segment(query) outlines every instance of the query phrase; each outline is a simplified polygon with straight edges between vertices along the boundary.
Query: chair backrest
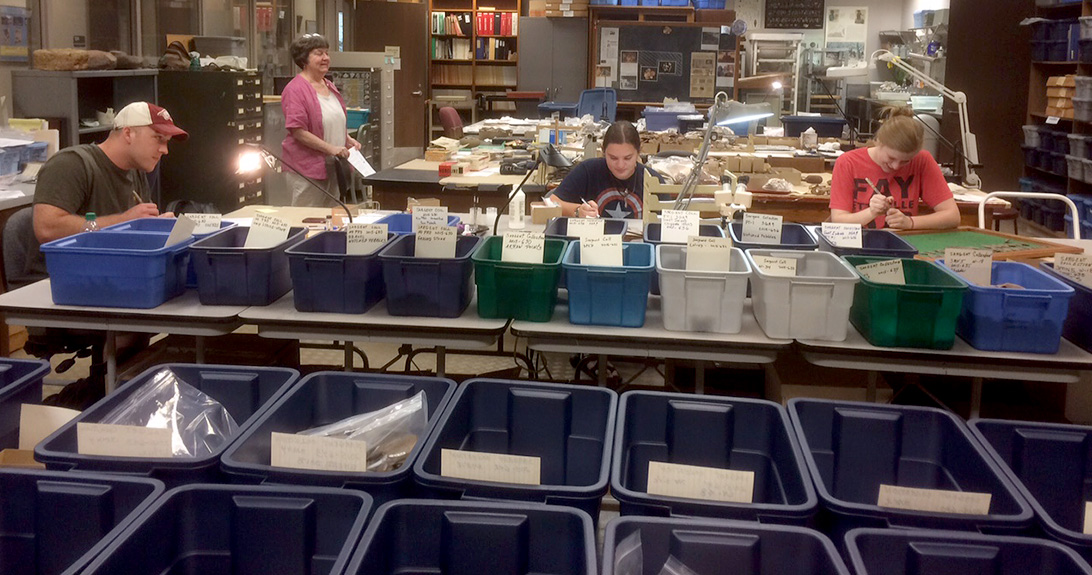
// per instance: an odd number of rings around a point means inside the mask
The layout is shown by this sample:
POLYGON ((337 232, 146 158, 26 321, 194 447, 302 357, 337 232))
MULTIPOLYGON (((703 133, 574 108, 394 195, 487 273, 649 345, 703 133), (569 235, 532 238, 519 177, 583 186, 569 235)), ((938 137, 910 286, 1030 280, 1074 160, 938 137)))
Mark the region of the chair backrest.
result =
POLYGON ((611 88, 593 88, 583 90, 579 99, 577 110, 577 116, 582 117, 587 114, 593 115, 596 120, 605 120, 612 123, 615 121, 617 105, 617 94, 615 90, 611 88))
POLYGON ((451 138, 459 139, 463 137, 463 123, 461 118, 456 109, 452 107, 441 107, 438 112, 440 121, 444 131, 444 136, 451 138))
POLYGON ((9 218, 2 231, 3 252, 3 283, 4 291, 21 287, 48 277, 45 270, 44 258, 39 249, 39 243, 34 233, 33 224, 33 207, 29 206, 18 211, 9 218))

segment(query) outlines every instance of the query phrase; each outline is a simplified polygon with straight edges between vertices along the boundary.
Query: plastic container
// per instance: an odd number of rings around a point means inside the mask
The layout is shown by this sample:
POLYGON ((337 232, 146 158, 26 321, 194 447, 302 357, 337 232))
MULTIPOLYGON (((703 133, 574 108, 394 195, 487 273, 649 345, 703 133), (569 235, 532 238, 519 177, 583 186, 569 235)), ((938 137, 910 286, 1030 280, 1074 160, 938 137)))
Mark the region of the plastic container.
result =
POLYGON ((602 575, 629 575, 615 569, 619 543, 639 531, 644 573, 675 573, 679 571, 661 571, 669 557, 673 557, 690 569, 687 573, 771 575, 851 575, 830 539, 819 532, 799 527, 766 525, 737 521, 717 521, 704 519, 621 517, 610 521, 605 529, 602 575))
MULTIPOLYGON (((1079 38, 1082 40, 1092 40, 1092 17, 1083 16, 1078 18, 1080 29, 1079 38)), ((1092 89, 1092 85, 1090 85, 1088 89, 1092 89)), ((1092 77, 1087 79, 1092 80, 1092 77)))
POLYGON ((20 157, 19 166, 19 170, 22 171, 28 163, 34 162, 43 163, 48 159, 47 154, 48 146, 47 142, 41 141, 31 142, 22 147, 20 157))
MULTIPOLYGON (((580 238, 568 235, 568 221, 573 218, 561 217, 551 218, 545 229, 545 236, 548 238, 560 239, 570 241, 574 241, 580 238)), ((621 219, 602 219, 604 226, 604 235, 625 235, 628 226, 627 220, 621 219)))
POLYGON ((1034 148, 1040 146, 1039 125, 1024 125, 1022 127, 1024 135, 1024 140, 1023 145, 1025 146, 1034 148))
MULTIPOLYGON (((889 284, 873 282, 862 275, 854 293, 853 306, 850 312, 850 321, 871 344, 884 347, 905 347, 939 349, 950 349, 954 343, 957 319, 960 314, 967 289, 966 283, 952 272, 930 261, 909 259, 902 259, 906 285, 889 284)), ((855 267, 887 259, 847 256, 845 261, 855 267)))
POLYGON ((1031 42, 1031 57, 1033 62, 1042 62, 1048 60, 1049 48, 1049 42, 1042 40, 1036 40, 1031 42))
POLYGON ((742 326, 743 307, 746 297, 749 278, 752 272, 751 267, 742 250, 733 247, 728 270, 720 271, 686 271, 687 247, 680 245, 658 245, 656 249, 657 270, 662 288, 661 301, 664 328, 671 331, 681 331, 727 333, 739 333, 742 326))
POLYGON ((743 224, 739 222, 730 222, 728 231, 734 246, 744 250, 753 249, 767 249, 812 251, 818 249, 818 242, 805 226, 797 223, 784 223, 782 229, 782 237, 780 242, 775 244, 765 244, 741 241, 743 224))
MULTIPOLYGON (((969 289, 964 298, 957 326, 957 333, 972 346, 983 350, 1054 354, 1059 350, 1062 327, 1068 313, 1069 303, 1075 292, 1066 284, 1024 263, 995 260, 992 264, 991 286, 968 285, 969 289), (990 287, 1007 283, 1016 284, 1025 289, 990 287)), ((936 263, 946 267, 942 259, 936 263)))
POLYGON ((618 0, 590 0, 589 3, 591 5, 618 5, 618 0))
MULTIPOLYGON (((413 233, 412 214, 406 213, 397 213, 384 216, 375 223, 387 224, 388 228, 388 233, 401 234, 409 234, 413 233)), ((461 222, 460 217, 448 214, 447 226, 456 226, 461 222)))
POLYGON ((85 574, 188 573, 250 575, 342 574, 363 530, 372 506, 371 496, 361 492, 325 488, 207 485, 193 485, 171 490, 128 526, 87 568, 85 574))
POLYGON ((1086 575, 1092 573, 1092 568, 1073 551, 1050 541, 1020 537, 991 536, 939 531, 922 531, 859 529, 849 533, 846 539, 847 557, 858 575, 910 575, 914 574, 953 575, 987 574, 994 575, 1086 575))
POLYGON ((389 242, 379 254, 386 291, 387 312, 393 316, 459 317, 468 306, 473 295, 470 278, 473 270, 471 258, 482 242, 481 238, 474 236, 460 236, 456 239, 455 258, 419 258, 414 256, 416 234, 405 234, 389 242))
POLYGON ((679 126, 678 119, 678 115, 690 113, 685 111, 665 110, 667 109, 646 106, 642 113, 646 121, 646 130, 651 131, 661 131, 673 129, 677 130, 679 126))
MULTIPOLYGON (((1074 114, 1074 119, 1081 122, 1088 122, 1092 121, 1092 99, 1075 98, 1073 98, 1074 114)), ((1082 40, 1081 45, 1081 55, 1082 61, 1092 61, 1092 46, 1088 46, 1086 42, 1082 40)))
POLYGON ((1054 152, 1061 154, 1069 154, 1070 152, 1068 133, 1061 131, 1054 131, 1054 152))
POLYGON ((4 149, 0 151, 0 176, 5 176, 14 175, 19 173, 18 166, 21 153, 17 150, 4 149))
POLYGON ((428 377, 338 372, 316 372, 298 382, 258 417, 250 427, 223 453, 222 466, 229 478, 236 483, 304 484, 362 490, 371 494, 377 504, 393 499, 412 496, 412 468, 423 444, 456 389, 456 383, 448 379, 428 377), (270 462, 270 436, 272 432, 293 433, 332 423, 352 416, 377 410, 414 396, 424 391, 428 423, 425 433, 420 436, 401 467, 383 472, 337 472, 273 467, 270 462))
MULTIPOLYGON (((1092 329, 1088 329, 1092 324, 1092 289, 1085 286, 1057 272, 1054 268, 1053 263, 1042 262, 1039 269, 1045 273, 1071 287, 1074 291, 1074 295, 1070 302, 1068 311, 1062 329, 1062 335, 1073 343, 1085 350, 1092 352, 1092 329)), ((1082 238, 1085 233, 1084 227, 1086 223, 1082 222, 1082 238)))
POLYGON ((478 291, 478 314, 484 318, 510 318, 521 320, 543 322, 550 321, 556 308, 558 286, 562 268, 562 261, 567 245, 565 240, 546 238, 544 246, 544 262, 540 264, 501 262, 502 236, 491 236, 484 239, 481 247, 473 256, 475 279, 478 291))
POLYGON ((725 8, 726 0, 693 0, 693 4, 696 9, 712 9, 721 10, 725 8))
MULTIPOLYGON (((661 222, 651 222, 645 225, 644 236, 644 242, 657 246, 661 244, 661 222)), ((704 237, 716 237, 721 238, 725 237, 724 230, 717 225, 709 224, 699 224, 699 231, 698 235, 704 237)), ((658 271, 654 270, 652 278, 651 291, 652 295, 661 295, 658 271)))
POLYGON ((194 243, 191 250, 197 277, 199 301, 204 305, 235 305, 258 306, 268 305, 286 294, 291 288, 291 276, 286 249, 306 239, 307 229, 300 227, 290 228, 287 239, 276 246, 265 248, 243 248, 250 228, 241 226, 220 231, 194 243))
POLYGON ((784 127, 786 137, 798 137, 809 128, 814 128, 819 138, 836 138, 840 137, 846 122, 843 118, 835 117, 811 116, 782 116, 781 121, 784 127))
POLYGON ((904 240, 898 235, 887 230, 862 229, 862 248, 856 248, 835 246, 827 239, 821 229, 816 229, 816 237, 818 241, 819 251, 831 252, 840 256, 845 256, 849 255, 894 258, 912 258, 919 252, 916 248, 904 240))
POLYGON ((18 448, 18 443, 21 408, 22 404, 40 404, 43 396, 42 384, 44 377, 51 372, 50 362, 38 360, 0 358, 0 450, 18 448))
POLYGON ((618 396, 613 390, 586 386, 482 379, 472 379, 462 383, 446 408, 413 467, 415 481, 424 496, 448 499, 483 498, 528 501, 576 507, 588 513, 594 520, 598 518, 600 502, 608 487, 613 432, 618 396), (540 485, 524 485, 445 477, 441 475, 441 450, 448 449, 540 457, 540 485))
POLYGON ((1079 134, 1068 134, 1067 138, 1069 142, 1070 150, 1070 154, 1076 157, 1085 159, 1089 158, 1089 150, 1088 139, 1085 135, 1079 134))
POLYGON ((655 256, 654 245, 642 243, 624 243, 622 247, 623 266, 619 267, 597 266, 580 263, 580 240, 569 243, 563 262, 567 282, 569 319, 572 324, 640 327, 644 325, 652 273, 655 268, 655 256))
POLYGON ((1055 231, 1062 231, 1064 228, 1064 216, 1068 211, 1068 207, 1058 202, 1049 201, 1042 204, 1043 216, 1043 225, 1049 229, 1055 231))
POLYGON ((1055 130, 1046 127, 1040 128, 1040 142, 1039 147, 1040 151, 1050 152, 1054 152, 1056 139, 1059 133, 1055 130))
POLYGON ((745 251, 753 271, 751 282, 753 310, 756 319, 768 337, 782 339, 808 339, 842 341, 847 337, 850 310, 859 276, 852 267, 832 253, 770 250, 755 250, 745 251), (786 258, 795 259, 797 263, 797 275, 793 277, 772 276, 755 264, 755 256, 786 258))
POLYGON ((1039 164, 1039 158, 1040 152, 1038 148, 1032 148, 1024 146, 1023 149, 1025 165, 1034 168, 1038 168, 1039 164))
POLYGON ((850 529, 861 527, 893 527, 923 529, 943 529, 1015 534, 1022 533, 1032 525, 1033 512, 996 463, 976 441, 963 421, 948 411, 932 408, 794 398, 786 404, 793 428, 798 437, 821 504, 826 510, 827 533, 837 541, 850 529), (880 507, 877 500, 880 486, 885 484, 906 487, 992 494, 988 516, 928 512, 880 507))
POLYGON ((369 109, 346 109, 347 123, 347 129, 351 132, 357 130, 360 126, 369 122, 371 113, 369 109))
POLYGON ((660 0, 659 4, 662 6, 689 6, 690 4, 689 0, 660 0))
POLYGON ((1065 156, 1067 164, 1067 175, 1070 179, 1083 180, 1084 178, 1084 159, 1076 156, 1069 155, 1065 156))
POLYGON ((658 6, 659 4, 659 0, 639 0, 639 4, 642 6, 658 6))
POLYGON ((0 524, 4 525, 4 553, 0 555, 0 572, 31 575, 74 575, 113 541, 125 527, 163 493, 164 485, 156 480, 94 474, 77 474, 32 470, 0 469, 0 524))
MULTIPOLYGON (((339 231, 326 231, 318 234, 287 249, 292 284, 295 309, 300 312, 363 313, 384 298, 386 293, 382 264, 378 256, 384 245, 370 254, 346 255, 347 234, 339 231)), ((388 242, 400 236, 388 233, 388 242)))
POLYGON ((818 509, 818 501, 803 461, 803 455, 783 406, 769 401, 646 391, 630 391, 622 395, 615 429, 611 471, 611 493, 619 502, 622 515, 673 516, 698 516, 785 524, 806 525, 818 509), (651 461, 754 472, 754 489, 752 503, 737 503, 648 494, 648 468, 651 461))
POLYGON ((1092 182, 1092 160, 1086 159, 1082 159, 1081 161, 1083 168, 1083 172, 1081 180, 1087 182, 1092 182))
POLYGON ((168 488, 182 484, 201 482, 218 482, 224 479, 220 469, 220 456, 234 438, 208 456, 159 458, 84 455, 78 453, 77 423, 99 421, 151 379, 159 370, 169 368, 181 379, 221 403, 238 423, 236 438, 246 430, 263 408, 274 401, 298 379, 298 372, 294 369, 274 367, 252 367, 217 365, 165 364, 150 368, 117 389, 39 443, 35 450, 35 458, 52 470, 96 471, 148 476, 163 481, 168 488))
POLYGON ((191 238, 164 248, 168 235, 160 233, 122 233, 99 231, 81 233, 43 244, 40 249, 45 256, 54 304, 148 309, 156 307, 168 300, 181 294, 185 289, 185 277, 190 245, 195 241, 191 238))
POLYGON ((556 575, 597 575, 595 535, 590 516, 572 508, 513 503, 419 500, 410 499, 392 502, 380 507, 371 521, 346 571, 346 575, 389 575, 415 573, 483 574, 500 575, 547 574, 556 575))
POLYGON ((1067 170, 1066 155, 1063 153, 1056 153, 1051 155, 1052 161, 1052 172, 1059 175, 1067 175, 1067 170))
MULTIPOLYGON (((148 217, 136 219, 106 227, 101 231, 122 232, 146 232, 171 233, 176 220, 169 218, 148 217)), ((196 273, 194 265, 194 260, 191 256, 187 262, 185 288, 193 288, 197 287, 196 273)), ((236 227, 236 222, 222 221, 220 230, 236 227)), ((216 232, 205 234, 194 234, 194 241, 204 238, 216 232)))

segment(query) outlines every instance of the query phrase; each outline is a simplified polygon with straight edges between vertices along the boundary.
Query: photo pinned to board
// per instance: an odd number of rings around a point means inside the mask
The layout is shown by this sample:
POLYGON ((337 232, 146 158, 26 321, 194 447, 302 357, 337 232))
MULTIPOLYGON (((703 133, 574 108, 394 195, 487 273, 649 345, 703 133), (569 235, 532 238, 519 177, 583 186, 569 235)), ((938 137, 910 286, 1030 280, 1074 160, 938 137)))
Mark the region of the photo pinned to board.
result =
POLYGON ((717 50, 720 46, 720 27, 710 27, 708 28, 703 28, 701 36, 701 50, 717 50))
POLYGON ((638 80, 637 76, 621 76, 619 82, 619 90, 637 90, 638 86, 638 80))
POLYGON ((640 80, 646 82, 658 82, 658 68, 654 66, 650 66, 644 67, 644 65, 641 69, 640 80))
POLYGON ((677 62, 673 60, 661 60, 658 64, 658 69, 660 74, 667 75, 679 75, 678 71, 677 62))

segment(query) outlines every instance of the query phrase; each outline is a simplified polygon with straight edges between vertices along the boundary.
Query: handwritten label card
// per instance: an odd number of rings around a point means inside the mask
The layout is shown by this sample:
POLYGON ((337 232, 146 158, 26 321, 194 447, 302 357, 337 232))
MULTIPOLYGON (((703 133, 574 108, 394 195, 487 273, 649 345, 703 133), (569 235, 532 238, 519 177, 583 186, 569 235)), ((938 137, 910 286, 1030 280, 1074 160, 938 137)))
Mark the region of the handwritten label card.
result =
POLYGON ((207 234, 215 232, 219 230, 222 224, 222 214, 190 213, 192 214, 184 214, 195 223, 195 227, 193 233, 199 235, 207 234))
POLYGON ((271 436, 270 453, 272 466, 302 469, 345 472, 367 472, 367 442, 337 438, 301 435, 273 432, 271 436))
POLYGON ((454 258, 456 251, 457 231, 454 226, 440 225, 420 225, 416 233, 415 242, 415 257, 422 258, 454 258))
POLYGON ((700 213, 696 211, 684 210, 663 210, 661 217, 661 233, 660 242, 665 243, 686 243, 689 237, 699 235, 700 213))
POLYGON ((248 248, 265 248, 272 247, 287 240, 290 225, 284 220, 264 213, 257 213, 254 217, 243 247, 248 248))
POLYGON ((376 224, 352 223, 346 225, 344 229, 346 234, 346 255, 366 255, 371 254, 385 245, 388 238, 388 224, 376 224))
POLYGON ((686 261, 686 271, 714 271, 725 272, 730 271, 731 255, 731 238, 695 236, 690 237, 687 242, 686 261))
POLYGON ((446 226, 448 217, 447 212, 447 208, 443 206, 423 206, 419 205, 413 207, 412 216, 412 230, 416 233, 420 225, 437 225, 446 226))
POLYGON ((938 513, 946 513, 970 515, 988 515, 992 496, 990 493, 967 492, 944 490, 912 488, 881 484, 877 505, 881 507, 938 513))
POLYGON ((653 495, 660 495, 717 501, 750 503, 753 499, 754 483, 754 472, 729 470, 725 469, 650 461, 648 467, 648 494, 653 495))
POLYGON ((529 485, 540 485, 540 458, 448 449, 441 449, 441 476, 465 479, 529 485))
POLYGON ((581 239, 592 237, 598 237, 604 235, 605 224, 605 220, 598 218, 567 218, 567 236, 574 237, 581 239))
POLYGON ((163 247, 168 247, 189 239, 193 234, 196 226, 195 222, 184 214, 178 217, 163 247))
POLYGON ((171 430, 164 428, 151 428, 139 426, 117 425, 81 422, 77 424, 77 453, 84 455, 112 456, 155 458, 168 458, 173 457, 171 430))
POLYGON ((837 247, 848 248, 855 248, 859 249, 863 247, 862 228, 861 224, 847 223, 822 222, 822 232, 826 239, 833 245, 837 247))
POLYGON ((1062 275, 1087 287, 1092 288, 1092 256, 1084 254, 1056 254, 1055 259, 1055 269, 1062 275))
POLYGON ((33 450, 36 445, 51 434, 81 413, 78 411, 59 407, 31 404, 22 404, 20 415, 18 448, 24 450, 33 450))
POLYGON ((856 268, 861 275, 870 281, 877 283, 901 285, 905 285, 905 279, 902 261, 899 259, 893 259, 862 265, 856 268))
POLYGON ((947 267, 971 283, 981 286, 990 286, 992 277, 992 251, 987 249, 959 248, 950 247, 945 249, 944 256, 944 262, 947 267))
POLYGON ((741 241, 765 244, 776 244, 781 242, 783 222, 783 217, 779 215, 748 213, 744 215, 741 241))
POLYGON ((786 277, 795 277, 797 274, 797 259, 784 257, 774 257, 754 255, 753 259, 755 263, 761 270, 764 273, 771 276, 786 277))
POLYGON ((621 267, 623 263, 622 244, 622 237, 618 235, 599 236, 580 240, 579 251, 580 263, 585 265, 621 267))
POLYGON ((506 232, 503 238, 501 257, 502 262, 529 263, 542 263, 544 258, 545 233, 540 232, 506 232))
POLYGON ((1084 514, 1083 529, 1082 533, 1088 535, 1092 535, 1092 502, 1086 502, 1084 514))

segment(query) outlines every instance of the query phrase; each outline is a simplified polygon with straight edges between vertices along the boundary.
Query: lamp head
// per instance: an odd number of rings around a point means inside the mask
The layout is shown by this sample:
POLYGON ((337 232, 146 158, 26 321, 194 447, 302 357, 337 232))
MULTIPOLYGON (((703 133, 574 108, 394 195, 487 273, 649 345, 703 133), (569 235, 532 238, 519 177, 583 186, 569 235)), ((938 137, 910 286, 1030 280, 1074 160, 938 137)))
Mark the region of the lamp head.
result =
POLYGON ((271 169, 275 167, 277 159, 273 156, 263 147, 257 144, 244 144, 237 160, 236 174, 246 174, 256 172, 262 169, 263 165, 271 169))
POLYGON ((752 104, 744 104, 733 100, 722 106, 717 104, 713 119, 714 123, 719 126, 724 126, 754 122, 774 115, 771 104, 767 102, 763 102, 752 104))
POLYGON ((539 158, 545 165, 556 168, 566 168, 572 166, 572 162, 565 156, 552 144, 546 144, 539 152, 539 158))

